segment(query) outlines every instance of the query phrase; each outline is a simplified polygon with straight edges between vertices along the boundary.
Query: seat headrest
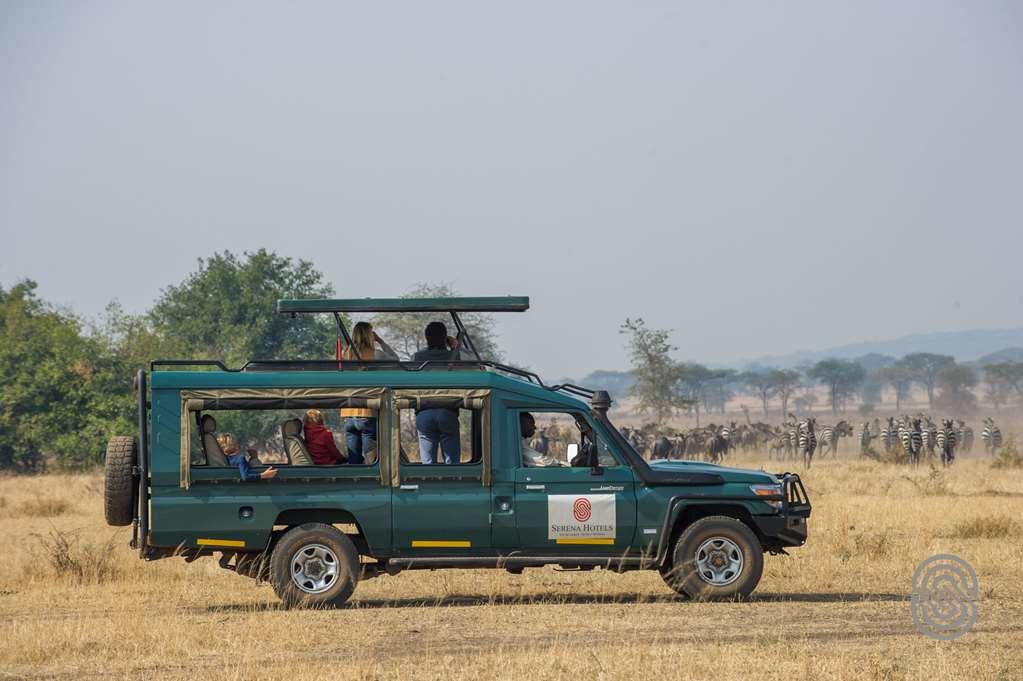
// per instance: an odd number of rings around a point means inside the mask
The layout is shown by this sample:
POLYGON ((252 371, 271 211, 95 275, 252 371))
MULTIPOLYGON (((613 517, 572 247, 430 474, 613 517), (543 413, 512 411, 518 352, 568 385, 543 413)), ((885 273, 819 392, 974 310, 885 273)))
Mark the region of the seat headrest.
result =
POLYGON ((217 424, 215 418, 210 415, 203 415, 201 419, 201 429, 203 434, 210 434, 216 432, 217 424))
POLYGON ((298 436, 302 431, 302 421, 296 418, 285 421, 282 425, 282 434, 286 437, 298 436))

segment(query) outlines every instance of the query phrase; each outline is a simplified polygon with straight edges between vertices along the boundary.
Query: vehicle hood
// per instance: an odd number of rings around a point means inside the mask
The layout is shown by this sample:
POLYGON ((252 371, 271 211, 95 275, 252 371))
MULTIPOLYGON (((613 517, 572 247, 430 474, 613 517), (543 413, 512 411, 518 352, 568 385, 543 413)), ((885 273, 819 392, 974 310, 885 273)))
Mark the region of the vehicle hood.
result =
POLYGON ((690 473, 706 473, 720 475, 726 483, 777 483, 777 478, 773 475, 762 470, 746 469, 723 466, 711 463, 682 460, 672 460, 656 459, 648 462, 650 467, 658 471, 683 474, 690 473))

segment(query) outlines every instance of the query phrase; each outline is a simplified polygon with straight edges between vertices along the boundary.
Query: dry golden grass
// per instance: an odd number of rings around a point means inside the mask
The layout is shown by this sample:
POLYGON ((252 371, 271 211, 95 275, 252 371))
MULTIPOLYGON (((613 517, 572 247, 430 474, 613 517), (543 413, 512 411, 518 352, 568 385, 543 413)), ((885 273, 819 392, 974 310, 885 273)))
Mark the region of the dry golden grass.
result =
POLYGON ((279 608, 269 587, 221 570, 209 558, 189 565, 176 558, 145 565, 126 548, 129 531, 104 526, 97 475, 0 478, 0 494, 9 510, 37 498, 60 498, 68 505, 57 517, 0 515, 0 529, 8 544, 0 559, 0 678, 338 679, 704 678, 729 679, 1019 679, 1023 666, 1023 543, 1015 519, 1023 517, 1023 469, 992 469, 988 460, 962 460, 949 472, 846 459, 821 461, 804 477, 815 505, 809 544, 786 557, 768 557, 764 577, 753 602, 708 604, 677 601, 655 573, 567 573, 545 568, 514 575, 497 571, 414 572, 362 582, 348 608, 335 611, 286 611, 279 608), (935 642, 916 633, 909 614, 910 577, 919 561, 942 551, 961 555, 978 571, 982 597, 976 629, 958 641, 935 642))

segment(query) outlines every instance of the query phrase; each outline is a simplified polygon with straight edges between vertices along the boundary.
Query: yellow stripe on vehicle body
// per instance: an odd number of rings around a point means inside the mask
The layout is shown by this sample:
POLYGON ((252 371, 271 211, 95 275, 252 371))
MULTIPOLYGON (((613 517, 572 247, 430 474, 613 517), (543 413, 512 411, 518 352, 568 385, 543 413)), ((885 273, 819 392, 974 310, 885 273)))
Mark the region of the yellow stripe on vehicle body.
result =
POLYGON ((411 544, 412 548, 471 548, 471 541, 467 540, 412 540, 411 544))
POLYGON ((200 538, 196 541, 199 546, 217 546, 228 547, 245 548, 245 541, 241 540, 215 539, 200 538))
POLYGON ((556 539, 556 544, 595 545, 613 545, 615 540, 612 538, 560 538, 556 539))

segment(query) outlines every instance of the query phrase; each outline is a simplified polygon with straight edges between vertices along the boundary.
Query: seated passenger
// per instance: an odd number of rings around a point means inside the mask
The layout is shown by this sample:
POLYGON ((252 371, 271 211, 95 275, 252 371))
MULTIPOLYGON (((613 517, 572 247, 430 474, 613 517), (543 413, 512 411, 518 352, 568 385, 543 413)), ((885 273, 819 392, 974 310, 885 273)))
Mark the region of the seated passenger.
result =
POLYGON ((536 433, 536 426, 534 417, 529 412, 521 412, 519 417, 521 440, 521 454, 524 467, 560 467, 564 465, 561 461, 547 453, 542 453, 532 449, 529 445, 529 439, 536 433))
POLYGON ((372 326, 369 322, 361 321, 354 326, 352 336, 352 345, 344 350, 341 359, 349 361, 363 361, 386 360, 396 361, 399 359, 396 352, 374 331, 372 326))
POLYGON ((432 360, 447 361, 460 360, 460 342, 455 338, 448 336, 446 327, 441 321, 429 322, 425 329, 425 336, 427 343, 427 348, 417 351, 413 356, 413 361, 420 362, 432 360))
POLYGON ((315 465, 337 465, 345 463, 347 459, 338 449, 335 443, 332 431, 325 426, 322 413, 315 409, 311 409, 306 412, 303 421, 304 425, 303 429, 306 448, 310 457, 315 465))
POLYGON ((270 479, 276 477, 278 471, 269 465, 263 472, 257 472, 251 469, 248 460, 245 455, 241 454, 238 440, 231 434, 223 433, 216 436, 217 442, 228 461, 229 465, 238 467, 242 481, 252 481, 262 479, 270 479))

